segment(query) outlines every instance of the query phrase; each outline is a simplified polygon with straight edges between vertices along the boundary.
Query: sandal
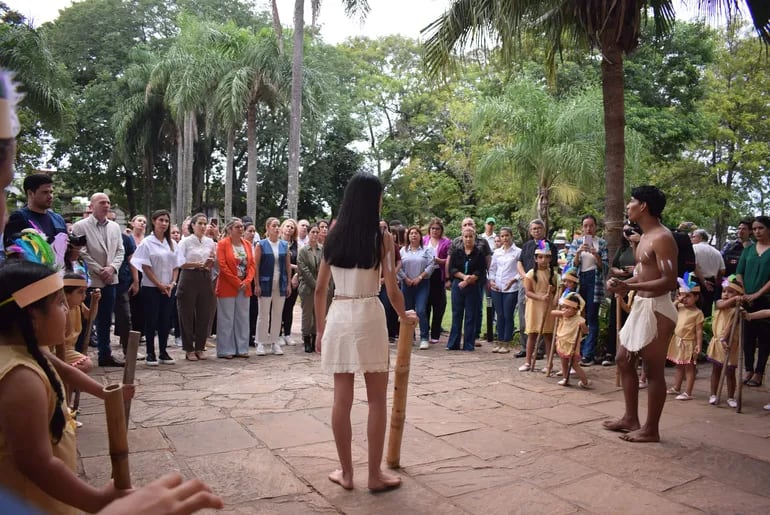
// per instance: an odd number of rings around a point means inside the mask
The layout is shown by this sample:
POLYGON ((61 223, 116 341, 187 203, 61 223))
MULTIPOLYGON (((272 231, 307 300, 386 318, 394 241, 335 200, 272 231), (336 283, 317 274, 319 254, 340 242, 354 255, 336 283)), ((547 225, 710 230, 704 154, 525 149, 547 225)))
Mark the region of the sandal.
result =
POLYGON ((762 385, 762 381, 758 381, 752 378, 752 379, 745 383, 747 385, 745 386, 754 387, 758 387, 762 385))
POLYGON ((684 392, 680 394, 674 399, 685 401, 692 400, 695 398, 685 392, 684 392))
POLYGON ((519 367, 518 370, 522 372, 524 372, 529 371, 531 367, 529 363, 525 363, 519 367))

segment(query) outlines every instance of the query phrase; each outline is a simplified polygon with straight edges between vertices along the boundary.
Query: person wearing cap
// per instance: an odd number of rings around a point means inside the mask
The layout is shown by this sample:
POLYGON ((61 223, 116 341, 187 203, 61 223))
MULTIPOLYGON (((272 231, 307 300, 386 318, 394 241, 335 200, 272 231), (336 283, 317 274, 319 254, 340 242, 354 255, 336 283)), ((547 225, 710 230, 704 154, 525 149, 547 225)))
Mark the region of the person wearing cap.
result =
POLYGON ((696 275, 701 285, 701 309, 705 317, 711 316, 714 299, 721 297, 721 282, 725 272, 725 264, 721 253, 715 248, 708 243, 709 237, 708 233, 702 229, 696 229, 690 235, 695 255, 696 265, 696 275))
POLYGON ((62 216, 54 212, 51 208, 53 200, 53 180, 49 175, 42 173, 37 173, 28 176, 24 179, 23 188, 27 198, 27 204, 22 208, 11 213, 5 231, 6 244, 24 229, 29 228, 34 228, 46 235, 47 242, 51 243, 57 234, 67 232, 66 223, 62 216))
POLYGON ((593 363, 599 332, 599 308, 604 298, 604 269, 608 267, 608 254, 606 240, 596 237, 597 222, 595 217, 591 214, 582 216, 582 235, 574 239, 570 245, 567 256, 567 262, 580 270, 580 287, 579 292, 586 303, 585 310, 585 316, 589 330, 581 345, 582 365, 590 367, 593 363))
POLYGON ((495 239, 497 236, 494 231, 496 223, 496 219, 490 216, 486 218, 485 223, 485 231, 480 237, 486 239, 490 248, 494 250, 496 248, 495 243, 495 239))

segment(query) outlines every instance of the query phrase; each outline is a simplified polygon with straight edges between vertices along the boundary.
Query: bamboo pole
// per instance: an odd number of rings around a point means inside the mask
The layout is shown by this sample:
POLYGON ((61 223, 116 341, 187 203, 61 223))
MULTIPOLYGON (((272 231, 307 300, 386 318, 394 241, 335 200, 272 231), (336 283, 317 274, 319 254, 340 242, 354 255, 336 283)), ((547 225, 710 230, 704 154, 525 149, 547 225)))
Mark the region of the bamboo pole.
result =
MULTIPOLYGON (((138 347, 141 335, 139 331, 130 331, 125 353, 125 362, 123 378, 123 385, 134 385, 134 380, 138 347)), ((131 403, 131 399, 124 399, 125 422, 127 428, 130 420, 131 403)))
POLYGON ((739 323, 739 337, 738 344, 739 342, 738 354, 739 352, 738 361, 739 359, 738 368, 739 372, 737 375, 737 386, 736 403, 737 401, 736 413, 741 413, 742 409, 742 398, 743 382, 742 377, 744 365, 744 356, 743 351, 745 343, 744 341, 745 335, 745 321, 742 316, 742 313, 738 313, 741 315, 741 319, 739 323))
POLYGON ((388 466, 393 469, 400 468, 400 456, 406 411, 407 394, 412 346, 411 341, 415 324, 402 319, 400 323, 396 362, 394 376, 394 392, 387 452, 386 459, 388 466))
POLYGON ((105 399, 105 406, 109 443, 109 449, 112 467, 112 476, 114 480, 115 487, 122 490, 131 488, 129 465, 127 434, 123 401, 123 386, 119 384, 112 384, 104 387, 105 399))
POLYGON ((553 359, 554 354, 555 350, 558 331, 559 324, 561 320, 561 317, 557 317, 555 321, 554 329, 553 334, 551 345, 548 353, 546 365, 546 377, 550 377, 552 375, 553 359))
POLYGON ((720 373, 716 394, 717 399, 715 404, 719 405, 721 400, 721 396, 724 384, 727 369, 729 365, 729 360, 733 345, 733 340, 737 326, 742 316, 740 304, 735 306, 735 312, 734 317, 729 334, 725 356, 720 373))

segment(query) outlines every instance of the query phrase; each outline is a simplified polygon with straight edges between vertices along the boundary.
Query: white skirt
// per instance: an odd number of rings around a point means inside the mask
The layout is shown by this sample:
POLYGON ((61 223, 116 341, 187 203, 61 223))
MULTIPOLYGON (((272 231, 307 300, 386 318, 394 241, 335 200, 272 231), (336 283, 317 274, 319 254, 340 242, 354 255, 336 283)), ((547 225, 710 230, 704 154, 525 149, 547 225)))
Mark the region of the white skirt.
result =
POLYGON ((353 299, 335 298, 332 303, 328 312, 322 340, 321 360, 322 370, 328 373, 385 372, 389 371, 389 348, 385 312, 382 304, 377 296, 353 299))

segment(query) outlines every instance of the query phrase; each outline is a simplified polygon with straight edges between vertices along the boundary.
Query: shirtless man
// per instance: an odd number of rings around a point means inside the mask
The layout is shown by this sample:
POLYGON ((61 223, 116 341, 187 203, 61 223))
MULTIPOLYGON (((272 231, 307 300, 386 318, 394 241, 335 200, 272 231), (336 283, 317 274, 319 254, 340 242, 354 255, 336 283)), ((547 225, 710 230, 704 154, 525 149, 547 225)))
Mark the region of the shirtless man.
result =
POLYGON ((677 287, 677 260, 678 248, 670 231, 660 223, 660 217, 666 202, 665 195, 655 186, 641 186, 633 189, 627 208, 628 219, 641 227, 643 234, 636 250, 636 266, 633 277, 624 282, 614 278, 607 281, 607 291, 623 294, 633 289, 637 292, 627 321, 620 333, 620 344, 617 360, 624 392, 625 413, 619 420, 603 422, 605 429, 626 433, 620 437, 629 442, 656 442, 660 441, 659 422, 666 398, 666 387, 664 371, 667 348, 676 324, 677 314, 669 293, 677 287), (638 414, 638 394, 637 357, 642 357, 648 382, 648 413, 644 426, 640 426, 638 414))

